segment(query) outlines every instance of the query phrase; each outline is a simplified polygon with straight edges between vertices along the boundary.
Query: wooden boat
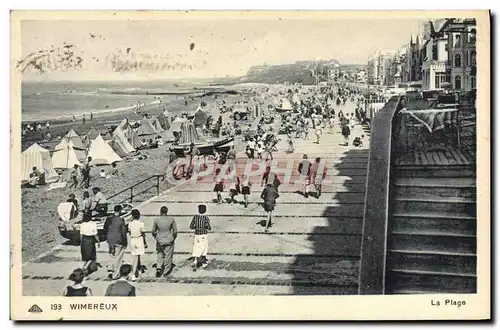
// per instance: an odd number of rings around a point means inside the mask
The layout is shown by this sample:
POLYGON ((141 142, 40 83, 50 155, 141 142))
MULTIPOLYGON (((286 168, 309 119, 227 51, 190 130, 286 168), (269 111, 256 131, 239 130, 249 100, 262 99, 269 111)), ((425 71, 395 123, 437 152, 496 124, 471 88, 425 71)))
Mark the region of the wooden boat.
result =
MULTIPOLYGON (((197 143, 194 144, 198 149, 200 153, 200 156, 204 156, 213 155, 213 149, 217 149, 218 152, 223 152, 227 153, 230 149, 233 141, 234 141, 234 137, 229 137, 217 141, 197 143)), ((181 145, 177 145, 171 147, 177 156, 178 157, 184 157, 184 149, 190 145, 188 144, 183 144, 181 145)))

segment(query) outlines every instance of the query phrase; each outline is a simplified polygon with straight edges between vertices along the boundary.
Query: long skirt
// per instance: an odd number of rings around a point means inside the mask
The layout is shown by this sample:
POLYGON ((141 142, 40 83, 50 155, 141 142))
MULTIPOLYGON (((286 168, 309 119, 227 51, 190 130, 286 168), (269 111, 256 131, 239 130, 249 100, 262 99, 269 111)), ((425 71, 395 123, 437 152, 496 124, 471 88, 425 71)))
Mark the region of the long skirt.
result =
POLYGON ((87 261, 96 260, 96 241, 94 236, 87 236, 83 235, 81 241, 81 251, 82 261, 87 261))

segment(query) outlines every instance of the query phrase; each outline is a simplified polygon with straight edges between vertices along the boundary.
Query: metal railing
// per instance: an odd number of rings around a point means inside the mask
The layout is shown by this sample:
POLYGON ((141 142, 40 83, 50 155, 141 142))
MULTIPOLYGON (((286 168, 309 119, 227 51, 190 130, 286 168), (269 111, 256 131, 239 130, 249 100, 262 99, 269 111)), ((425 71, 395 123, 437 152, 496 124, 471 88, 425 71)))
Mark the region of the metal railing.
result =
POLYGON ((160 177, 163 181, 166 175, 162 174, 156 174, 158 175, 153 175, 143 180, 116 193, 108 198, 110 200, 127 192, 129 192, 129 197, 126 198, 115 203, 120 204, 126 201, 132 203, 135 197, 144 193, 156 187, 156 195, 160 195, 160 177), (155 180, 154 185, 148 186, 142 190, 134 193, 134 188, 147 182, 151 181, 155 180))

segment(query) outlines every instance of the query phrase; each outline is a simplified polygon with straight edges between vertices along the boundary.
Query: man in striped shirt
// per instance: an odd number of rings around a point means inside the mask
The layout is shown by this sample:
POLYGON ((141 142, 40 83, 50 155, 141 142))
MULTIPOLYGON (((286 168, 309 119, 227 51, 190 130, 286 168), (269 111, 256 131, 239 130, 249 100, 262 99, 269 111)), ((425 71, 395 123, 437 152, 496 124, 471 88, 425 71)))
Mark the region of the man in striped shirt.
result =
POLYGON ((206 211, 206 205, 200 204, 198 207, 198 214, 194 216, 190 224, 190 228, 195 230, 195 236, 194 241, 193 252, 192 256, 194 256, 193 271, 196 271, 200 264, 201 264, 204 269, 208 264, 207 256, 208 248, 208 233, 211 229, 209 217, 205 215, 206 211))

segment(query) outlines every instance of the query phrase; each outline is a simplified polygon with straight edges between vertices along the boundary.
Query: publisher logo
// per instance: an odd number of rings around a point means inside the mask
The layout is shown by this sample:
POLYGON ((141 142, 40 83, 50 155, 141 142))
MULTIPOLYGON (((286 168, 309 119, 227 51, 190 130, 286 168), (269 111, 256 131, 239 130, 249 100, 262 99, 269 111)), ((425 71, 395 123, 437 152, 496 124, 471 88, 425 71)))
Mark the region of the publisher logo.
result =
POLYGON ((38 305, 34 304, 35 305, 32 305, 28 311, 30 313, 42 313, 43 311, 38 305))

